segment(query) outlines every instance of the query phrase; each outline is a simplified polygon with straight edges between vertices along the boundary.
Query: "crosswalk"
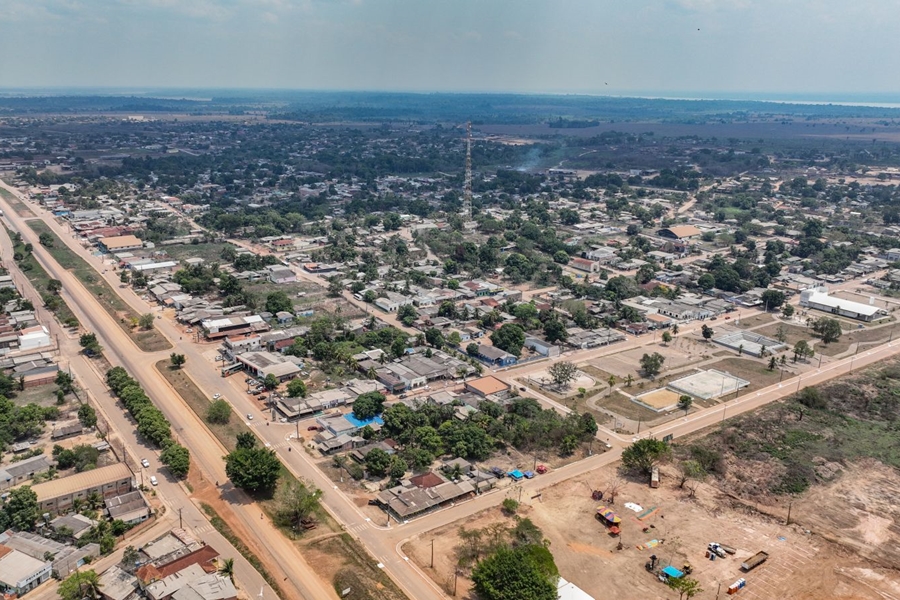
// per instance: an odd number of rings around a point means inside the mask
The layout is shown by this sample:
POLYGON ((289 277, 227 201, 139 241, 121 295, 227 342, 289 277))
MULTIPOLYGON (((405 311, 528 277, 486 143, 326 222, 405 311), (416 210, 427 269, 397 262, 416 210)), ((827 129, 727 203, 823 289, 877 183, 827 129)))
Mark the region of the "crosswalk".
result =
POLYGON ((362 522, 349 526, 347 529, 348 532, 357 534, 363 531, 369 527, 369 522, 362 522))
POLYGON ((193 528, 194 533, 199 536, 208 533, 213 532, 214 528, 211 524, 206 523, 198 527, 193 528))

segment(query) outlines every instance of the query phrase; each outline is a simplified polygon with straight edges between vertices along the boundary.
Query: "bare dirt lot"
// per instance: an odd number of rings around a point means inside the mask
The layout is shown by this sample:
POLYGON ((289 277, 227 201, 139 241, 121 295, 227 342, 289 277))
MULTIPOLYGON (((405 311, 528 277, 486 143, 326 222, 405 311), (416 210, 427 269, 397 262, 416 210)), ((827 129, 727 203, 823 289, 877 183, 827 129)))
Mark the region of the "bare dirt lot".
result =
MULTIPOLYGON (((802 520, 808 512, 801 507, 800 525, 785 526, 782 518, 764 515, 719 493, 713 486, 701 485, 694 500, 676 486, 673 472, 663 469, 663 486, 652 490, 643 482, 626 482, 620 489, 613 508, 623 521, 621 538, 613 538, 593 515, 599 502, 590 499, 591 488, 603 489, 616 473, 606 468, 586 478, 576 478, 545 491, 542 500, 525 500, 518 514, 531 519, 544 532, 562 576, 596 598, 637 599, 678 597, 643 568, 652 553, 657 555, 664 566, 670 564, 680 568, 687 560, 694 566, 694 576, 705 590, 700 597, 713 598, 720 583, 724 598, 726 587, 742 576, 747 579, 747 587, 740 591, 740 597, 770 600, 778 598, 845 598, 861 599, 896 598, 900 577, 896 572, 876 567, 816 534, 802 520), (714 561, 704 558, 707 543, 714 541, 737 548, 736 555, 714 561), (740 562, 762 549, 770 553, 770 560, 748 573, 741 573, 740 562), (625 507, 625 502, 640 505, 640 513, 625 507), (638 547, 654 540, 660 542, 650 549, 638 547), (624 548, 616 550, 620 540, 624 548)), ((459 527, 483 528, 499 522, 512 527, 514 519, 493 508, 465 521, 429 533, 426 537, 408 543, 403 549, 439 584, 451 592, 459 527), (430 568, 432 539, 434 539, 434 567, 430 568)), ((457 597, 471 598, 469 579, 459 576, 457 597)))

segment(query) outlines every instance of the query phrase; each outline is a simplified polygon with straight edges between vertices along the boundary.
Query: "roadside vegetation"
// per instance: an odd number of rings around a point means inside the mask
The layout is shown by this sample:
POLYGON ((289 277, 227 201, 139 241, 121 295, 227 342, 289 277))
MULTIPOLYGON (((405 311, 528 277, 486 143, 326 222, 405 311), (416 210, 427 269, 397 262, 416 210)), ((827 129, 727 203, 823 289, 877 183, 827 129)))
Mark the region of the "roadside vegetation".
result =
POLYGON ((142 351, 149 352, 171 349, 171 345, 162 334, 153 329, 152 315, 148 324, 146 319, 147 315, 137 315, 117 293, 100 275, 95 269, 70 249, 41 220, 30 220, 27 224, 47 242, 42 244, 61 267, 71 271, 122 329, 142 351))

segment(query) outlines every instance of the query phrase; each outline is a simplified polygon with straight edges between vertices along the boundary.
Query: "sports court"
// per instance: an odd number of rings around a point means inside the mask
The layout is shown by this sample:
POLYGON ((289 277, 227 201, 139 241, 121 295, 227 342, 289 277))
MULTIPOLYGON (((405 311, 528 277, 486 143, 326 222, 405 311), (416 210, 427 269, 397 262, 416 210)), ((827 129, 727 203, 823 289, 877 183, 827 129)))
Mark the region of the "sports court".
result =
POLYGON ((734 376, 726 372, 711 369, 704 371, 699 371, 694 374, 671 382, 668 386, 673 391, 707 400, 727 395, 745 387, 749 386, 750 382, 734 376))
POLYGON ((664 388, 659 389, 641 394, 632 398, 632 401, 656 412, 664 412, 675 409, 681 395, 671 390, 664 388))

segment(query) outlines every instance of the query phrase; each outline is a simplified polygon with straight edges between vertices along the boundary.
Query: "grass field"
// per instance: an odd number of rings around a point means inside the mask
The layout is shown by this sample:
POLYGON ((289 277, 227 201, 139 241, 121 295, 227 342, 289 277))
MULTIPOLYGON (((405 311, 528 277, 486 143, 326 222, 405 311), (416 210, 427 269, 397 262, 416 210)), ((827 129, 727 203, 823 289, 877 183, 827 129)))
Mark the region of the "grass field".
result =
POLYGON ((172 349, 171 345, 162 334, 154 330, 141 331, 131 325, 131 321, 139 316, 124 302, 115 290, 85 261, 64 244, 43 221, 34 220, 28 222, 30 228, 40 235, 46 233, 53 237, 53 246, 46 249, 62 268, 70 270, 95 297, 98 301, 142 351, 149 352, 172 349))
POLYGON ((0 188, 0 194, 6 201, 16 212, 20 217, 33 217, 34 215, 32 211, 20 200, 13 194, 4 188, 0 188))
POLYGON ((217 262, 221 264, 225 262, 221 257, 222 251, 227 247, 234 247, 230 244, 226 243, 200 243, 198 244, 180 244, 159 246, 158 249, 165 251, 173 260, 180 261, 189 258, 201 258, 208 263, 217 262))
MULTIPOLYGON (((24 248, 24 244, 14 245, 14 250, 23 254, 23 259, 16 263, 19 268, 39 293, 43 295, 47 293, 47 286, 51 279, 49 275, 31 253, 25 253, 24 248)), ((71 309, 67 304, 64 299, 60 297, 59 302, 54 314, 58 321, 64 325, 71 324, 77 324, 77 319, 71 309)))

